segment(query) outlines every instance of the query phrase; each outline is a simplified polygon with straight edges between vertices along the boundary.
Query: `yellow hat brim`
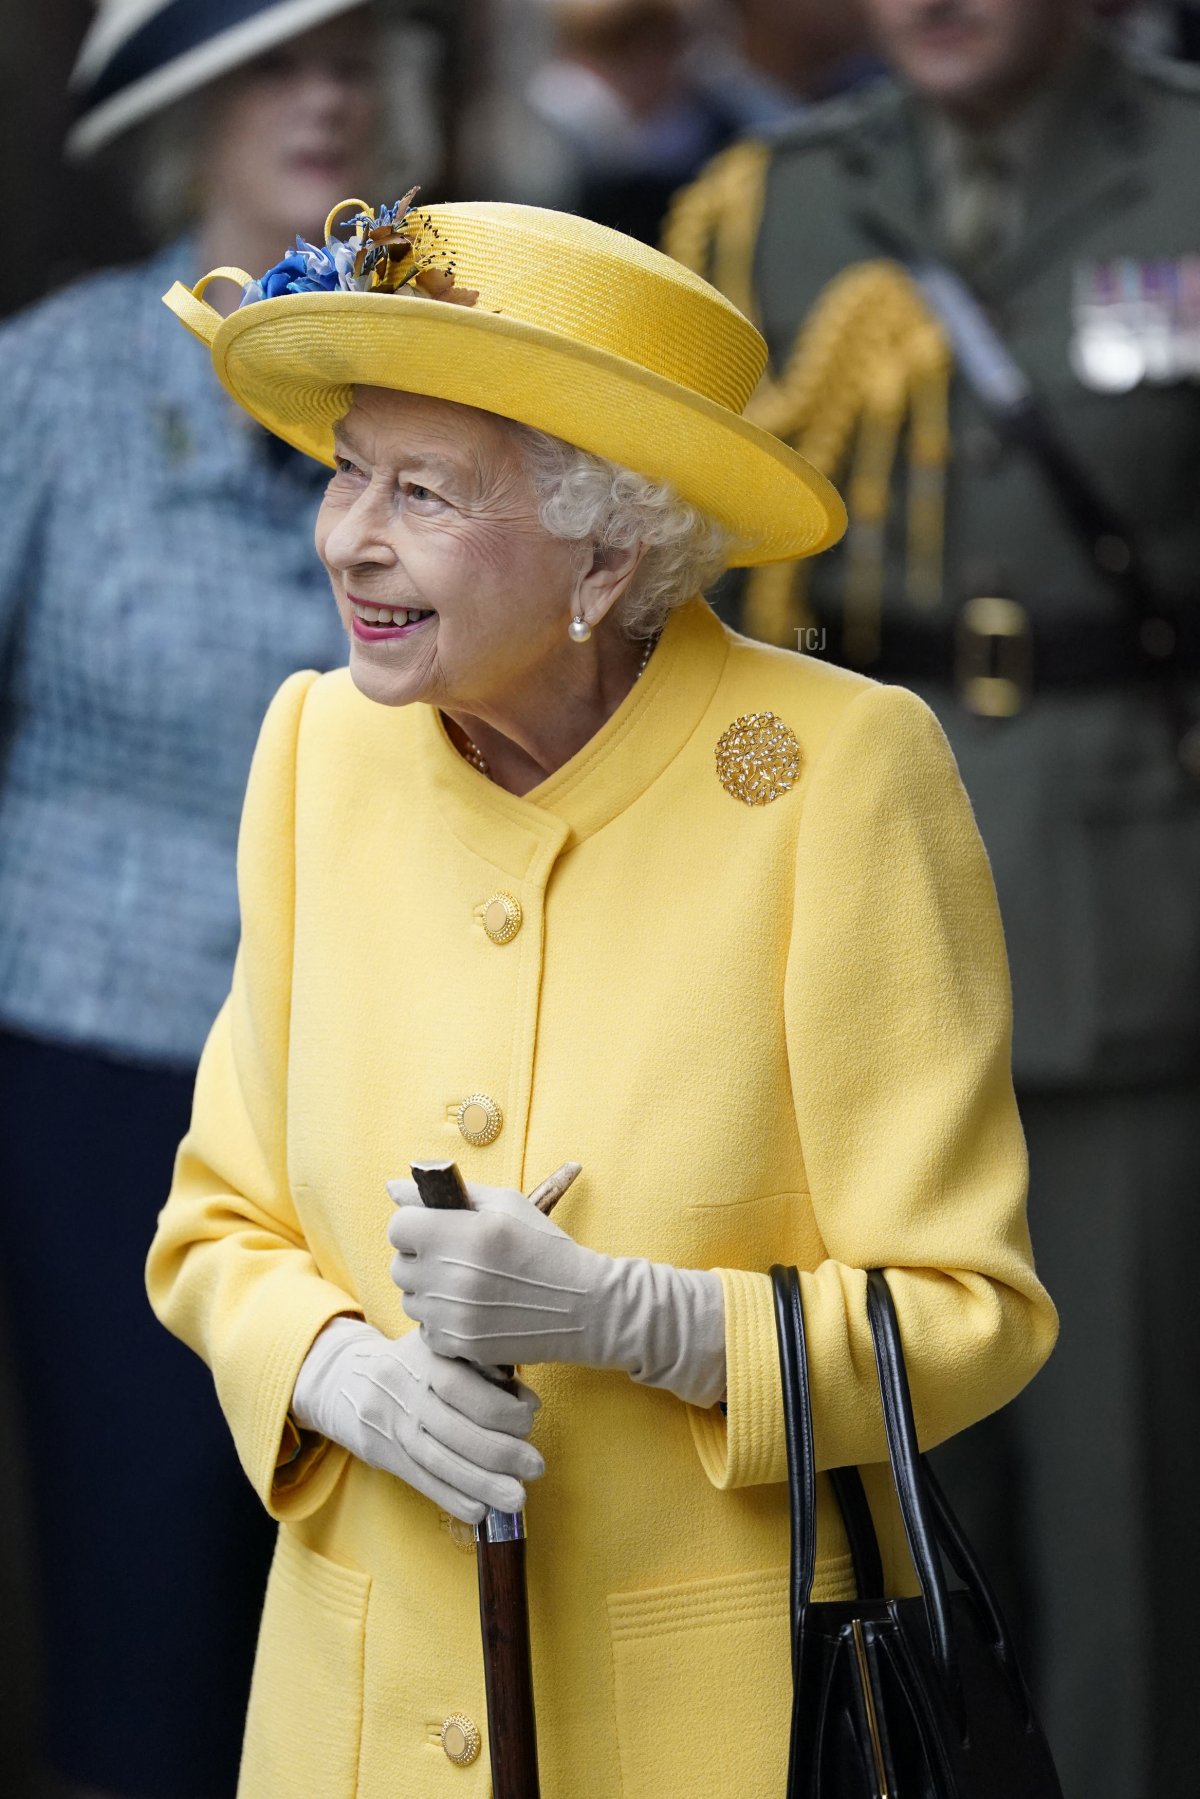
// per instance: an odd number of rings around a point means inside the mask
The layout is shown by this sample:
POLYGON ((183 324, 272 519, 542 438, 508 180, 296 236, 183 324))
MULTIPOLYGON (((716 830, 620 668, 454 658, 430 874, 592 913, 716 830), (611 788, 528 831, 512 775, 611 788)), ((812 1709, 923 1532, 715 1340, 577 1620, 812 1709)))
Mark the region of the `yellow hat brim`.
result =
POLYGON ((673 487, 681 497, 721 523, 732 536, 731 565, 746 566, 813 555, 838 540, 847 524, 844 504, 832 484, 799 454, 731 410, 628 359, 511 317, 416 296, 342 292, 287 295, 245 306, 223 321, 193 292, 177 284, 165 301, 210 346, 217 375, 235 400, 268 430, 324 464, 333 464, 333 425, 347 412, 357 385, 394 389, 478 407, 534 427, 673 487))

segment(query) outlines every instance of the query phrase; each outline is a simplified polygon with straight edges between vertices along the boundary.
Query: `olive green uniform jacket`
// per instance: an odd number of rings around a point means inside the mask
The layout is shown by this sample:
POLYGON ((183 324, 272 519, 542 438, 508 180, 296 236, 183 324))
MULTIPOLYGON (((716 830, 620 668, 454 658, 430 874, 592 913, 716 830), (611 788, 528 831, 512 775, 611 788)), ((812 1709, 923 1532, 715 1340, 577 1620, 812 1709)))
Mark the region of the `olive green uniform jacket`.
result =
MULTIPOLYGON (((547 1463, 527 1507, 533 1652, 545 1799, 742 1799, 784 1790, 788 1702, 786 1457, 768 1267, 781 1258, 803 1269, 819 1465, 878 1461, 885 1451, 865 1307, 865 1267, 889 1267, 924 1437, 940 1438, 1011 1398, 1050 1351, 1055 1314, 1033 1273, 1024 1215, 1026 1159, 1009 1076, 1009 984, 990 873, 937 721, 913 695, 733 637, 698 600, 672 617, 646 672, 598 735, 525 798, 496 787, 456 755, 432 707, 384 708, 358 695, 347 674, 293 677, 268 714, 249 785, 239 860, 244 935, 233 991, 204 1052, 193 1118, 149 1261, 149 1292, 161 1318, 209 1361, 247 1474, 281 1525, 254 1677, 241 1786, 242 1799, 423 1799, 488 1793, 487 1755, 454 1767, 440 1745, 445 1719, 465 1714, 486 1737, 475 1570, 430 1502, 330 1445, 281 1482, 275 1464, 297 1369, 326 1319, 350 1309, 392 1335, 409 1327, 389 1273, 387 1181, 416 1158, 456 1157, 467 1178, 528 1188, 570 1156, 584 1169, 556 1216, 596 1250, 724 1271, 729 1410, 700 1411, 618 1374, 546 1365, 528 1371, 544 1402, 534 1434, 547 1463), (740 803, 718 781, 713 750, 735 717, 770 708, 793 730, 803 762, 798 784, 760 808, 740 803), (487 1147, 462 1141, 454 1107, 472 1091, 490 1095, 504 1123, 487 1147), (524 921, 511 943, 490 942, 481 920, 497 890, 519 900, 524 921)), ((846 1546, 822 1504, 819 1590, 848 1596, 846 1546)), ((901 1533, 878 1469, 868 1469, 892 1580, 903 1581, 901 1533)))
MULTIPOLYGON (((979 719, 963 709, 952 690, 888 670, 888 624, 920 625, 905 595, 905 507, 898 473, 888 530, 882 660, 869 672, 916 687, 934 707, 950 739, 993 863, 1013 974, 1017 1087, 1152 1084, 1200 1069, 1200 787, 1181 780, 1160 702, 1129 685, 1078 691, 1037 687, 1029 709, 1012 720, 979 719)), ((1188 69, 1135 67, 1098 42, 1088 47, 1058 103, 1045 150, 1024 195, 1024 228, 976 285, 1009 348, 1035 384, 1062 437, 1115 510, 1135 526, 1149 572, 1182 615, 1195 652, 1200 642, 1200 387, 1187 381, 1107 395, 1085 389, 1070 362, 1075 281, 1106 258, 1177 259, 1200 251, 1193 173, 1200 164, 1200 85, 1188 69)), ((763 212, 750 272, 757 317, 779 371, 819 293, 846 266, 882 256, 942 257, 923 141, 913 101, 891 83, 807 117, 773 137, 763 212)), ((954 379, 944 597, 929 626, 949 638, 962 605, 980 594, 1012 597, 1039 623, 1074 622, 1081 636, 1121 617, 1122 601, 1070 524, 1033 455, 1004 443, 964 380, 954 379)), ((844 578, 844 546, 813 565, 810 590, 819 615, 837 628, 844 578)))

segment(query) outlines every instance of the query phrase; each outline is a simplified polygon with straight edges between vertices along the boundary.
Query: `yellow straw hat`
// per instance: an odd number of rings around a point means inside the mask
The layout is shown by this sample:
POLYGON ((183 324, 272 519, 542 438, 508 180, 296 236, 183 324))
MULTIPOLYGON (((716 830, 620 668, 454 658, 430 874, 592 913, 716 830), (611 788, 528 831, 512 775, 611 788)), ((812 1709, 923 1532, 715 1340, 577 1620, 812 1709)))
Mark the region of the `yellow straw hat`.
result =
POLYGON ((767 349, 757 330, 717 290, 659 251, 574 215, 504 203, 465 203, 410 209, 411 196, 377 216, 354 200, 330 214, 325 249, 302 245, 257 284, 239 270, 216 270, 190 289, 176 282, 164 301, 211 350, 216 373, 235 400, 267 429, 323 463, 333 464, 332 426, 348 409, 358 385, 396 389, 481 408, 539 429, 670 486, 730 531, 734 566, 790 559, 817 552, 837 540, 845 526, 845 509, 833 486, 799 455, 740 416, 763 371, 767 349), (222 276, 244 285, 243 305, 225 320, 203 299, 208 283, 222 276), (332 234, 338 216, 357 207, 349 241, 332 234))

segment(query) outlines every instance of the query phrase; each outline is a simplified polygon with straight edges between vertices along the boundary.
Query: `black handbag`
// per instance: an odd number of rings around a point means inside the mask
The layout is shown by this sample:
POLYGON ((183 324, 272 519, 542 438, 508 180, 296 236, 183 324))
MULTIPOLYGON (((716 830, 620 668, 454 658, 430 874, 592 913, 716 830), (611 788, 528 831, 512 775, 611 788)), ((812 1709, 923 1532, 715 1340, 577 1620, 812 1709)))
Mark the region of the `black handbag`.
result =
POLYGON ((891 1467, 921 1596, 885 1598, 881 1558, 859 1469, 831 1470, 831 1483, 846 1526, 858 1600, 814 1603, 811 1596, 816 1562, 816 1484, 812 1416, 799 1277, 794 1267, 771 1269, 783 1383, 791 1520, 790 1592, 793 1695, 787 1799, 1062 1799, 1061 1788, 997 1602, 936 1478, 918 1448, 898 1324, 888 1283, 879 1269, 868 1273, 867 1296, 891 1467), (942 1554, 963 1584, 962 1590, 947 1590, 942 1554))

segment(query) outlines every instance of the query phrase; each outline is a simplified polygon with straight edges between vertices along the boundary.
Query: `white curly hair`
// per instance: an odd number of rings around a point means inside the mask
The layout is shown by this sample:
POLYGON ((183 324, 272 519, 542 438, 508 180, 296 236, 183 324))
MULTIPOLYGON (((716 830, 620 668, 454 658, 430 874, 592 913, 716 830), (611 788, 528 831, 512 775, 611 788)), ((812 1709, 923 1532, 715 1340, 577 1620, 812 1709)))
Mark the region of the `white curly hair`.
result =
POLYGON ((632 639, 650 639, 660 631, 670 612, 695 594, 704 592, 726 567, 732 537, 719 523, 681 499, 669 484, 655 481, 526 425, 514 424, 539 504, 540 522, 553 537, 602 549, 626 549, 642 542, 647 550, 615 614, 622 629, 632 639))

